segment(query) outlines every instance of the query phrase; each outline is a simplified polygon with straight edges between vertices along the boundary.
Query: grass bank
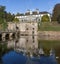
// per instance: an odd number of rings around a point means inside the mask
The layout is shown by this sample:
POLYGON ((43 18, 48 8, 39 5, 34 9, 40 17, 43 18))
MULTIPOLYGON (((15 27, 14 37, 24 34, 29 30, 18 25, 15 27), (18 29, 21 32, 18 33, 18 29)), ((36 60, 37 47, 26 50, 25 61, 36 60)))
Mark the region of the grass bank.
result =
POLYGON ((39 27, 38 25, 38 31, 60 31, 60 24, 59 24, 56 22, 41 22, 39 27))

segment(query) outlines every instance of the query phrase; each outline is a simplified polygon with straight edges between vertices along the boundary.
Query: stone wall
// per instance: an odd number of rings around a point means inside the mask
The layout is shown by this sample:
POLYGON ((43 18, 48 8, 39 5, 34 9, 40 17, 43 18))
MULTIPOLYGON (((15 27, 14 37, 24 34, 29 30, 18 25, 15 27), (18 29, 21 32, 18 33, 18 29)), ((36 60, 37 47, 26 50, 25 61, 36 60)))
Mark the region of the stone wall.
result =
POLYGON ((39 31, 38 34, 38 39, 45 40, 60 40, 60 31, 39 31))
POLYGON ((21 22, 17 23, 9 22, 8 25, 8 30, 12 30, 12 31, 16 30, 16 26, 17 26, 19 31, 20 31, 20 34, 24 34, 33 35, 31 34, 37 35, 37 31, 38 27, 37 24, 38 26, 37 22, 21 22))

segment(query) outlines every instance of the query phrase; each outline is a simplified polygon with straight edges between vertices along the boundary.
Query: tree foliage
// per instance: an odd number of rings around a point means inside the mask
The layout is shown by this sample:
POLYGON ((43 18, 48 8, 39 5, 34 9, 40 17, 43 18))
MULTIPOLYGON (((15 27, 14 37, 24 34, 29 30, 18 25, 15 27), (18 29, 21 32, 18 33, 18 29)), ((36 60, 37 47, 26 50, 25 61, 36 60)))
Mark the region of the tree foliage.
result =
POLYGON ((57 21, 60 25, 60 14, 57 18, 57 21))
MULTIPOLYGON (((3 28, 5 30, 7 27, 7 22, 11 21, 12 22, 15 16, 14 14, 8 13, 5 11, 5 8, 7 7, 3 6, 0 5, 0 26, 2 26, 2 30, 3 28)), ((0 28, 0 29, 1 29, 1 28, 0 28)))
POLYGON ((60 2, 58 5, 57 3, 54 7, 52 15, 52 21, 57 21, 57 19, 60 14, 60 2))
POLYGON ((5 10, 6 7, 4 6, 0 6, 0 20, 3 22, 2 20, 6 20, 7 22, 11 21, 12 22, 15 16, 16 15, 9 13, 11 12, 7 13, 5 10))
POLYGON ((42 22, 46 22, 50 21, 49 16, 48 15, 44 15, 41 19, 42 22))
POLYGON ((13 21, 17 23, 19 22, 19 19, 18 18, 14 18, 14 20, 13 21))
POLYGON ((0 24, 4 22, 5 16, 5 6, 0 6, 0 24))
POLYGON ((19 11, 16 15, 16 16, 20 16, 20 15, 19 11))
POLYGON ((6 14, 6 21, 8 22, 12 22, 14 19, 15 15, 13 13, 13 16, 10 12, 6 14))

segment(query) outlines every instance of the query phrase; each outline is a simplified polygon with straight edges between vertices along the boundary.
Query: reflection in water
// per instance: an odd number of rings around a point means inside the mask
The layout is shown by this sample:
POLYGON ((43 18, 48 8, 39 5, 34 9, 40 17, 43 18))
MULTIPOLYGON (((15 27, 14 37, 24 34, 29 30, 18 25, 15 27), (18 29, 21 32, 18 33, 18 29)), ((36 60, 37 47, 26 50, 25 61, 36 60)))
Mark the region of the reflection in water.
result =
POLYGON ((10 51, 10 52, 6 54, 2 57, 3 63, 8 64, 25 64, 26 63, 26 59, 28 59, 20 53, 19 54, 14 51, 10 51))
POLYGON ((6 54, 2 57, 3 63, 8 64, 57 64, 57 62, 54 55, 48 56, 40 56, 39 58, 35 57, 31 58, 31 57, 24 56, 20 53, 16 53, 15 51, 11 51, 7 54, 6 54))
MULTIPOLYGON (((54 61, 56 60, 56 57, 55 56, 58 56, 58 51, 57 49, 59 45, 59 42, 57 43, 57 41, 43 41, 41 40, 41 41, 38 41, 38 39, 37 36, 35 36, 33 35, 33 36, 20 36, 20 38, 19 39, 9 40, 8 41, 0 42, 1 44, 0 45, 1 52, 0 53, 1 55, 0 57, 4 56, 5 53, 8 53, 10 50, 14 50, 14 52, 18 53, 19 54, 19 53, 22 53, 23 54, 23 56, 26 56, 27 57, 28 56, 29 58, 28 59, 30 59, 31 58, 32 59, 27 61, 27 64, 28 64, 28 62, 30 62, 31 61, 33 64, 36 64, 36 63, 39 64, 39 62, 41 62, 41 61, 44 62, 45 61, 46 62, 46 60, 51 60, 51 58, 54 58, 55 59, 54 61), (47 59, 45 60, 44 61, 41 59, 40 61, 39 58, 47 59), (38 61, 39 60, 39 62, 37 63, 36 60, 38 61), (6 44, 6 45, 3 45, 3 44, 6 44), (56 52, 56 55, 55 55, 56 52), (2 43, 4 43, 2 44, 2 43), (5 47, 6 46, 6 48, 5 47), (33 61, 33 60, 35 60, 33 61), (2 47, 1 46, 2 46, 2 47), (3 54, 3 55, 2 55, 3 54)), ((60 59, 57 57, 58 59, 60 59)), ((54 64, 56 64, 55 62, 54 64)), ((60 48, 60 47, 59 47, 60 48)), ((50 62, 50 61, 49 61, 50 62)), ((31 63, 30 64, 31 64, 31 63)))

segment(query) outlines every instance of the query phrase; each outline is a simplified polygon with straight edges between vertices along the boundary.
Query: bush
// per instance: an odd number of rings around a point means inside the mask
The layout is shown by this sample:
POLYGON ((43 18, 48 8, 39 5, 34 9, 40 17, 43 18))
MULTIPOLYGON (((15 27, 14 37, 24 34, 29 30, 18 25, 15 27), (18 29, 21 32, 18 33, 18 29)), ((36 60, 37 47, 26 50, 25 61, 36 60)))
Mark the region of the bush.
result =
POLYGON ((50 20, 48 15, 44 15, 41 20, 42 22, 46 22, 50 21, 50 20))
POLYGON ((57 18, 57 21, 60 25, 60 14, 57 18))

